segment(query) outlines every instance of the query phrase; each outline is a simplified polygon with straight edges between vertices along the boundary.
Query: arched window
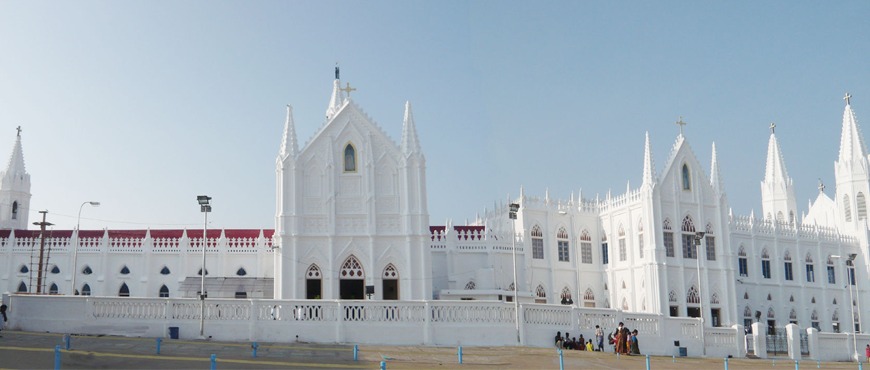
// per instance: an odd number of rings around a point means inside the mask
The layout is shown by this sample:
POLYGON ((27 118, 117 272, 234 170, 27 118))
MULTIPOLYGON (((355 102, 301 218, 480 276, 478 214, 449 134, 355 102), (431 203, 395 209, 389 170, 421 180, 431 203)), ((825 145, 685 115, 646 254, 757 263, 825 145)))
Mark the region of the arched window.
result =
POLYGON ((669 293, 669 302, 672 303, 677 303, 678 301, 678 297, 675 291, 671 290, 669 293))
POLYGON ((129 287, 128 287, 126 283, 123 283, 120 288, 119 291, 119 297, 129 297, 130 295, 129 287))
POLYGON ((810 253, 807 253, 805 260, 806 281, 811 283, 815 281, 814 274, 814 264, 813 259, 810 253))
POLYGON ((618 238, 619 252, 619 257, 620 261, 626 261, 627 257, 627 252, 626 241, 625 237, 626 235, 622 225, 620 224, 618 227, 618 232, 619 240, 618 238))
POLYGON ((622 303, 622 309, 623 311, 627 311, 629 310, 629 306, 626 298, 623 298, 622 303))
POLYGON ((17 291, 17 292, 21 293, 25 293, 28 292, 27 286, 22 280, 19 285, 17 291))
POLYGON ((534 225, 531 231, 532 249, 533 256, 532 254, 533 259, 544 259, 543 234, 541 229, 538 225, 534 225))
POLYGON ((857 203, 856 207, 858 216, 858 221, 867 219, 867 209, 865 197, 862 191, 856 194, 856 201, 857 203))
POLYGON ((745 306, 743 313, 743 316, 746 318, 751 318, 752 316, 752 312, 749 306, 745 306))
POLYGON ((160 269, 160 274, 163 275, 169 275, 171 273, 167 266, 163 266, 161 270, 160 269))
POLYGON ((687 293, 687 298, 686 300, 687 304, 691 304, 696 305, 700 304, 700 299, 696 287, 693 286, 692 285, 687 293))
POLYGON ((852 220, 850 203, 850 199, 848 195, 844 195, 843 199, 844 211, 845 218, 847 222, 851 222, 852 220))
POLYGON ((398 273, 396 267, 391 263, 384 268, 383 275, 383 279, 389 279, 393 280, 398 279, 398 273))
POLYGON ((86 264, 82 270, 82 274, 85 275, 89 275, 93 273, 92 269, 87 265, 86 264))
POLYGON ((319 268, 316 264, 312 264, 308 269, 306 275, 306 279, 321 279, 321 273, 319 268))
POLYGON ((573 300, 572 298, 571 291, 566 285, 562 290, 560 295, 561 303, 564 305, 568 305, 573 304, 573 300))
POLYGON ((712 224, 708 223, 705 230, 705 247, 706 259, 709 261, 716 261, 716 250, 715 235, 712 224))
POLYGON ((638 253, 639 251, 638 257, 642 259, 644 257, 644 253, 643 246, 644 248, 643 237, 643 224, 641 219, 640 221, 639 219, 637 228, 638 238, 637 236, 638 244, 638 253))
POLYGON ((675 257, 674 244, 674 238, 670 220, 666 218, 663 223, 663 241, 666 253, 666 257, 675 257))
POLYGON ((564 227, 558 230, 557 234, 558 260, 562 262, 570 262, 569 249, 568 233, 564 227))
POLYGON ((827 267, 828 283, 831 284, 836 284, 836 280, 835 267, 832 259, 830 255, 829 255, 827 259, 827 267))
POLYGON ((746 253, 742 244, 739 248, 738 257, 738 263, 739 275, 742 277, 748 277, 748 262, 746 253))
POLYGON ((128 275, 130 272, 129 268, 125 265, 125 267, 124 265, 120 271, 120 274, 124 275, 128 275))
POLYGON ((58 266, 56 265, 54 265, 50 271, 52 274, 56 274, 60 273, 60 270, 58 266))
POLYGON ((58 287, 56 283, 52 283, 49 289, 49 294, 58 294, 58 287))
POLYGON ((749 298, 749 296, 748 291, 744 293, 744 297, 742 297, 746 300, 750 299, 749 298))
POLYGON ((580 237, 581 251, 581 262, 585 264, 592 264, 592 239, 587 230, 584 229, 581 233, 580 237))
POLYGON ((169 290, 167 286, 166 285, 162 285, 159 291, 159 297, 166 298, 170 297, 169 296, 169 290))
MULTIPOLYGON (((198 270, 197 274, 198 276, 202 276, 203 274, 203 270, 202 268, 198 270)), ((205 273, 206 276, 210 274, 209 273, 207 269, 206 268, 205 273)))
POLYGON ((319 268, 316 264, 311 264, 308 268, 305 274, 306 292, 306 299, 322 299, 322 276, 321 272, 319 268))
POLYGON ((719 297, 717 293, 713 293, 710 299, 710 303, 713 305, 718 305, 720 302, 719 297))
POLYGON ((546 298, 546 292, 545 288, 541 285, 539 284, 536 288, 535 293, 537 297, 542 298, 546 298))
POLYGON ((811 316, 811 326, 817 330, 820 330, 819 316, 816 310, 813 310, 811 316))
POLYGON ((790 281, 794 280, 793 279, 793 273, 792 258, 789 252, 787 251, 786 250, 784 257, 784 270, 785 280, 790 281))
POLYGON ((696 259, 697 257, 697 253, 695 245, 695 227, 693 221, 690 216, 687 215, 683 220, 682 225, 682 240, 683 258, 696 259))
POLYGON ((82 288, 81 295, 86 296, 90 296, 91 294, 91 289, 89 285, 90 284, 84 284, 82 288))
POLYGON ((25 265, 21 265, 19 269, 19 273, 24 274, 28 273, 29 271, 28 267, 25 265))
POLYGON ((469 281, 465 286, 465 290, 475 290, 476 286, 477 285, 473 282, 475 281, 469 281))
POLYGON ((772 307, 768 309, 767 316, 768 319, 775 319, 775 312, 772 307))
POLYGON ((247 274, 246 270, 242 267, 241 267, 237 270, 236 275, 239 276, 246 276, 247 274))
POLYGON ((344 149, 344 172, 356 172, 356 157, 355 150, 354 146, 349 142, 344 149))
POLYGON ((687 164, 683 164, 682 169, 682 186, 683 190, 690 190, 691 188, 691 180, 689 168, 687 164))
POLYGON ((766 279, 771 279, 771 272, 770 259, 769 254, 766 248, 762 250, 761 259, 762 277, 766 279))
POLYGON ((18 205, 17 201, 14 201, 12 205, 11 218, 12 219, 14 220, 17 219, 18 209, 18 205))
POLYGON ((602 264, 607 265, 609 262, 609 249, 607 239, 607 237, 603 230, 601 232, 601 248, 602 264))
POLYGON ((364 279, 364 272, 360 263, 355 256, 351 255, 346 259, 341 268, 340 277, 342 279, 364 279))

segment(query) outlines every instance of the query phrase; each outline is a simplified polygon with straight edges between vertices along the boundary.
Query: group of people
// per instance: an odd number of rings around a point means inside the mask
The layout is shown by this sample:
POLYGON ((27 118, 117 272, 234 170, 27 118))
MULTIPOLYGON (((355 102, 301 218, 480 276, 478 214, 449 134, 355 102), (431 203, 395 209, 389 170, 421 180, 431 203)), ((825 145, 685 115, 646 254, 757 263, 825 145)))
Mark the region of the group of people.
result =
POLYGON ((567 349, 585 351, 603 351, 604 349, 603 345, 604 335, 603 329, 596 325, 595 328, 595 343, 591 338, 587 340, 581 333, 579 340, 575 337, 571 337, 567 331, 564 337, 558 331, 555 337, 555 346, 560 349, 567 349))
POLYGON ((621 321, 616 330, 612 333, 608 335, 609 343, 614 346, 614 352, 618 354, 636 355, 640 355, 638 337, 637 339, 638 332, 636 329, 632 331, 625 327, 621 321))

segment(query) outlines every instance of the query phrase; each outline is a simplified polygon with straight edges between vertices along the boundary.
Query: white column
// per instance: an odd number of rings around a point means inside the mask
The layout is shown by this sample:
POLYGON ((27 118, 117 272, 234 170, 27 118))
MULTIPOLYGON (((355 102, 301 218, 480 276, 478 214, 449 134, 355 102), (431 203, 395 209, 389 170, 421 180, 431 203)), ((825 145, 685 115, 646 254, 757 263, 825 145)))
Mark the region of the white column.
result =
POLYGON ((800 328, 795 324, 790 323, 785 327, 787 336, 788 350, 788 355, 790 359, 794 360, 798 360, 801 358, 800 341, 800 328))
POLYGON ((766 325, 760 322, 752 323, 753 349, 754 353, 757 358, 763 359, 767 358, 766 337, 766 325))

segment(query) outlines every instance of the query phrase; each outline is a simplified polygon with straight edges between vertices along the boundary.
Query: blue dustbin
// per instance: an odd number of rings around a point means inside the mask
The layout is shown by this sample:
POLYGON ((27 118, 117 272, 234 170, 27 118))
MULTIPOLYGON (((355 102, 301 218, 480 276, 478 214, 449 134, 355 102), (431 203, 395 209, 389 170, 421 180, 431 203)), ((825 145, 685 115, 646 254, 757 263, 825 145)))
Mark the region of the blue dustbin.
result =
POLYGON ((179 327, 169 327, 169 331, 170 339, 179 339, 179 327))

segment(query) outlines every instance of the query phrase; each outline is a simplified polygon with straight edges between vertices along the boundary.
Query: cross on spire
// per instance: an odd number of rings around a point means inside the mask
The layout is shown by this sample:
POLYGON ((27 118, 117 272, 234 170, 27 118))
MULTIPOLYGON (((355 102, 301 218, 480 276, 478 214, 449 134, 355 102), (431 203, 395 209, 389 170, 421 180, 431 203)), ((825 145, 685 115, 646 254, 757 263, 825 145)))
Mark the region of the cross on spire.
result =
POLYGON ((820 177, 819 179, 819 183, 818 188, 821 193, 823 193, 825 189, 825 186, 822 181, 820 177))
POLYGON ((16 128, 17 132, 17 136, 20 137, 20 134, 22 130, 20 125, 16 128))
POLYGON ((851 95, 847 92, 844 97, 843 99, 846 101, 846 105, 850 105, 850 101, 851 95))
POLYGON ((774 122, 771 122, 769 126, 770 130, 771 130, 771 134, 773 134, 775 133, 775 129, 776 125, 774 122))
POLYGON ((683 117, 681 116, 680 116, 678 121, 674 124, 676 124, 680 126, 680 136, 684 135, 683 134, 683 125, 684 127, 687 123, 683 121, 683 117))
POLYGON ((340 90, 345 92, 348 94, 348 98, 350 97, 350 93, 357 90, 356 88, 352 88, 349 84, 350 83, 346 83, 346 87, 345 88, 341 88, 340 90))

